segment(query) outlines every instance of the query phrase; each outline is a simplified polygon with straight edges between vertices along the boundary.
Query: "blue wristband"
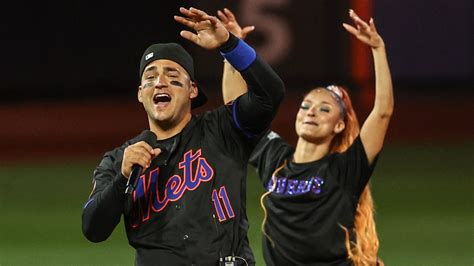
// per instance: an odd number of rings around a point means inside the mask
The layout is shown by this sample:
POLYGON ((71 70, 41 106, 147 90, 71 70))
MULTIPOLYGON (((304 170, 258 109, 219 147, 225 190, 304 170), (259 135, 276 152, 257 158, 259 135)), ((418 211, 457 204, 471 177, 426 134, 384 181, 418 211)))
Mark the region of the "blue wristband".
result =
POLYGON ((226 53, 221 52, 221 54, 233 67, 239 71, 242 71, 246 69, 254 62, 256 58, 256 54, 255 50, 243 41, 239 39, 237 46, 232 50, 226 53))

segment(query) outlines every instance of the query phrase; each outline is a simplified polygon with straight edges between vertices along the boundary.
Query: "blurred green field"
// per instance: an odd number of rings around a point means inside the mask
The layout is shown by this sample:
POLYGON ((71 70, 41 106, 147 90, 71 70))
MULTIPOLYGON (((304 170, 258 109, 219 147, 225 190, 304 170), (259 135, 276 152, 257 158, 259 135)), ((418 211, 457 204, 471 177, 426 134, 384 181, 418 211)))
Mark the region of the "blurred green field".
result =
MULTIPOLYGON (((472 153, 473 142, 453 145, 414 146, 388 145, 384 150, 374 174, 372 183, 377 210, 377 224, 381 242, 381 256, 387 265, 474 265, 474 234, 473 189, 474 165, 472 153)), ((123 226, 119 225, 109 240, 98 244, 88 242, 81 234, 81 210, 91 188, 91 173, 100 158, 85 160, 70 163, 27 163, 0 167, 0 265, 133 265, 134 252, 127 242, 123 226)), ((262 215, 259 205, 259 198, 262 191, 252 169, 250 169, 248 207, 251 225, 250 240, 259 265, 263 265, 260 244, 261 239, 260 226, 262 215)))

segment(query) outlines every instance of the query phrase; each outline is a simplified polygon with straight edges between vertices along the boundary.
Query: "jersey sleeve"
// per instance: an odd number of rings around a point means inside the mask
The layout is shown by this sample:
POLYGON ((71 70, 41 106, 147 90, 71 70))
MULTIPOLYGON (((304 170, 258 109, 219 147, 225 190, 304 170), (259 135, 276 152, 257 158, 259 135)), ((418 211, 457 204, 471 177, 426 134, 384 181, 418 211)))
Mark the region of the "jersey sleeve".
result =
POLYGON ((284 161, 292 151, 292 148, 276 133, 272 131, 268 131, 266 135, 262 138, 250 156, 249 163, 256 168, 257 174, 261 180, 265 187, 268 182, 271 178, 274 171, 280 166, 284 163, 284 161))
POLYGON ((359 135, 354 141, 352 145, 344 152, 338 155, 339 160, 342 171, 342 182, 347 190, 354 196, 358 198, 364 189, 368 182, 371 176, 376 164, 378 155, 370 166, 369 164, 365 150, 361 141, 360 136, 359 135))
POLYGON ((276 114, 284 95, 284 83, 271 67, 256 54, 254 50, 243 41, 230 34, 229 40, 221 50, 222 55, 238 70, 247 84, 248 92, 242 95, 231 103, 232 118, 237 128, 245 135, 250 138, 255 136, 259 137, 269 129, 272 120, 276 114))
POLYGON ((250 155, 250 154, 260 138, 256 137, 248 137, 242 133, 242 131, 234 124, 232 116, 232 108, 228 105, 223 105, 212 111, 204 113, 203 116, 204 122, 202 123, 205 135, 210 135, 210 137, 202 140, 205 141, 210 141, 212 145, 221 150, 222 153, 228 156, 240 160, 247 161, 250 155))
POLYGON ((121 168, 116 165, 122 162, 118 159, 117 152, 107 152, 104 156, 100 164, 95 170, 93 174, 93 181, 94 185, 92 193, 83 208, 82 219, 82 230, 87 239, 93 242, 98 242, 106 240, 120 221, 125 200, 126 178, 122 176, 121 172, 116 170, 121 168))

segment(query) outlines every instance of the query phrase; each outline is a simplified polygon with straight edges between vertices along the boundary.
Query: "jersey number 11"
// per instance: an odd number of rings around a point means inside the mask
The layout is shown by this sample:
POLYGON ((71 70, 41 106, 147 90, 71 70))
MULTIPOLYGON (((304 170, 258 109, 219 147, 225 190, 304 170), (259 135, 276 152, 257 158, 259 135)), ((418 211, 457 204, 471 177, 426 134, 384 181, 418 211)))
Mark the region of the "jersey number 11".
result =
POLYGON ((219 189, 218 193, 216 189, 213 190, 212 195, 212 200, 218 216, 219 221, 221 222, 234 217, 234 212, 230 203, 226 190, 224 186, 223 186, 219 189), (222 202, 225 208, 225 215, 224 212, 221 202, 222 202))

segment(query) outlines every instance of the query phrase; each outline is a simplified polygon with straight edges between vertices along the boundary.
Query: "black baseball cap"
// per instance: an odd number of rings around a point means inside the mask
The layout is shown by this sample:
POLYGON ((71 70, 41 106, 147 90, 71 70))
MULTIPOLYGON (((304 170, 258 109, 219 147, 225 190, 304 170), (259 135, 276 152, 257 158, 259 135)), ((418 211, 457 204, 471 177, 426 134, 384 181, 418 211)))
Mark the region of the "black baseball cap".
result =
POLYGON ((156 60, 162 59, 166 59, 175 62, 185 69, 190 76, 191 80, 196 83, 198 90, 198 95, 192 101, 192 109, 196 108, 203 105, 207 102, 207 97, 196 80, 194 74, 194 66, 193 59, 189 53, 179 44, 175 43, 159 43, 157 44, 153 44, 147 48, 142 56, 140 64, 139 78, 141 79, 144 70, 147 65, 152 62, 156 60))

